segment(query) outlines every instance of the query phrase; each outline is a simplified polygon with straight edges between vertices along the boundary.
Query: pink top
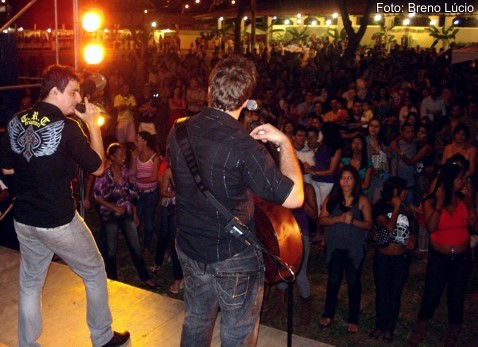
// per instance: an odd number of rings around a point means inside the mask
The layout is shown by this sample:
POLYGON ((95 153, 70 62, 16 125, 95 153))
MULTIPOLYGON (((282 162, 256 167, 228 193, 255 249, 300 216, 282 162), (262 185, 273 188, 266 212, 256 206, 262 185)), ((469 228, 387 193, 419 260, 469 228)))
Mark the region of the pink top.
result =
POLYGON ((436 231, 430 235, 431 240, 436 243, 447 246, 451 246, 463 243, 469 241, 469 235, 467 227, 468 225, 467 221, 468 215, 468 211, 466 205, 460 200, 455 210, 452 215, 445 209, 442 210, 436 231))
MULTIPOLYGON (((156 153, 155 153, 145 162, 141 162, 138 156, 136 163, 136 177, 137 179, 149 177, 153 174, 153 158, 155 157, 156 153)), ((138 189, 141 191, 144 190, 150 190, 156 188, 157 188, 157 181, 153 181, 155 182, 143 183, 137 182, 138 189)))

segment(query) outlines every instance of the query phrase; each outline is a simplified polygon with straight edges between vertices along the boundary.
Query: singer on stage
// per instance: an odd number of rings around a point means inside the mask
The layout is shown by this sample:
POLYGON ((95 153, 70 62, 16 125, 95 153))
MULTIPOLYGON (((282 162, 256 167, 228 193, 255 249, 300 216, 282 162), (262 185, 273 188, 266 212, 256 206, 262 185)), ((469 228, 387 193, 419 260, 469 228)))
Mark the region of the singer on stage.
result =
MULTIPOLYGON (((181 347, 210 346, 214 325, 219 309, 221 313, 220 333, 222 346, 255 346, 257 341, 264 280, 264 266, 262 255, 256 248, 246 245, 224 230, 227 221, 205 197, 198 188, 186 163, 178 143, 178 133, 174 127, 168 138, 168 155, 170 159, 176 190, 177 226, 176 248, 184 272, 185 286, 184 298, 186 311, 181 340, 181 347)), ((200 176, 210 192, 235 216, 254 232, 254 206, 252 198, 253 193, 289 208, 299 208, 303 202, 303 189, 302 176, 294 150, 288 138, 281 132, 269 124, 258 125, 250 134, 237 119, 255 89, 257 74, 254 64, 241 56, 231 56, 216 65, 209 78, 209 106, 186 122, 192 149, 198 162, 200 176), (280 168, 276 166, 266 149, 259 141, 270 142, 280 147, 280 168)))
MULTIPOLYGON (((98 109, 85 98, 85 110, 82 114, 74 108, 81 100, 79 92, 79 76, 68 66, 52 65, 44 72, 40 93, 40 100, 30 109, 19 112, 10 121, 0 147, 0 166, 5 173, 14 173, 16 198, 14 206, 14 224, 20 245, 21 257, 19 281, 20 285, 18 305, 18 343, 19 347, 36 346, 42 330, 41 298, 43 286, 52 257, 56 253, 83 280, 86 289, 87 309, 87 322, 93 346, 120 346, 129 340, 129 333, 116 333, 111 328, 112 320, 108 299, 106 276, 103 260, 89 229, 77 212, 71 188, 71 182, 77 170, 77 166, 94 175, 102 175, 104 168, 104 150, 100 130, 97 124, 98 109), (90 143, 76 121, 65 116, 74 114, 89 127, 90 143)), ((59 341, 59 345, 85 345, 85 341, 59 341)))

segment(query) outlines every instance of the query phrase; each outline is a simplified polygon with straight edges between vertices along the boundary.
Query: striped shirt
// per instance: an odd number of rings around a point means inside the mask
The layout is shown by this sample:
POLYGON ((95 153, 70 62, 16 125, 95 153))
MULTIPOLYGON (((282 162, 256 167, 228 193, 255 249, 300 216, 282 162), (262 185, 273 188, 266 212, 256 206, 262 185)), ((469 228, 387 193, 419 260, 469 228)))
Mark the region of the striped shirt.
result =
MULTIPOLYGON (((156 155, 156 153, 155 153, 145 162, 141 162, 139 158, 139 156, 136 160, 136 177, 138 180, 142 178, 146 178, 152 176, 153 174, 153 169, 154 167, 153 160, 156 155)), ((149 190, 153 190, 158 187, 157 186, 157 181, 153 181, 155 182, 143 183, 137 182, 137 185, 140 191, 149 190)))

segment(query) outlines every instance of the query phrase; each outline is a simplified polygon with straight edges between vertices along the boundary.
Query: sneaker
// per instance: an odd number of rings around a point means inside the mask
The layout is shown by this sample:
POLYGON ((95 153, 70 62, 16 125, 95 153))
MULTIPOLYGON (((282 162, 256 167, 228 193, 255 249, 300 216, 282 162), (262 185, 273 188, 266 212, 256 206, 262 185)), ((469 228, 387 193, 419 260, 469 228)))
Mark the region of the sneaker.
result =
POLYGON ((113 336, 108 343, 105 344, 101 347, 117 347, 124 346, 130 339, 130 334, 127 330, 121 333, 114 331, 114 335, 113 336))

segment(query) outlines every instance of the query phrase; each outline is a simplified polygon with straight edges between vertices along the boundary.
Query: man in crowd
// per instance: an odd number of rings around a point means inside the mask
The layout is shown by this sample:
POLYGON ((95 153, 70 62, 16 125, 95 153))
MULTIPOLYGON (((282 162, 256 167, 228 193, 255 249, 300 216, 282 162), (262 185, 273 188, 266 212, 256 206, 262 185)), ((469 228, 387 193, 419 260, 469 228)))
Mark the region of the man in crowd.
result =
MULTIPOLYGON (((86 288, 87 308, 87 321, 93 346, 123 346, 129 339, 129 332, 119 333, 111 329, 112 319, 108 301, 106 275, 103 261, 90 231, 75 209, 75 203, 70 186, 78 165, 85 171, 94 175, 102 175, 104 168, 104 150, 100 130, 97 124, 98 109, 85 98, 86 110, 83 114, 74 108, 81 99, 79 92, 79 78, 70 66, 52 65, 44 73, 40 93, 40 101, 30 109, 16 114, 9 123, 0 148, 1 167, 4 173, 14 173, 16 198, 14 212, 14 224, 21 250, 18 326, 19 347, 36 346, 42 330, 41 296, 48 269, 54 254, 62 258, 71 269, 82 278, 86 288), (90 138, 89 144, 77 121, 65 117, 75 113, 88 127, 90 138)), ((68 341, 63 344, 76 345, 80 342, 68 341)))
POLYGON ((136 135, 135 122, 134 116, 137 105, 134 95, 130 93, 129 84, 124 83, 121 88, 120 94, 116 95, 114 99, 114 107, 117 112, 117 126, 116 133, 117 139, 119 143, 134 143, 136 135))
MULTIPOLYGON (((168 140, 168 153, 176 186, 177 218, 178 227, 176 246, 186 282, 184 298, 186 311, 181 340, 181 347, 210 346, 217 313, 221 310, 221 341, 223 346, 256 346, 264 285, 264 265, 261 252, 255 247, 247 245, 226 231, 224 227, 228 221, 199 190, 186 163, 179 145, 177 128, 173 128, 168 140)), ((303 185, 301 173, 294 150, 287 136, 269 124, 259 125, 249 134, 237 119, 254 90, 258 74, 253 63, 240 56, 230 56, 218 64, 210 75, 209 92, 209 106, 187 121, 188 137, 199 167, 199 173, 209 191, 236 217, 254 232, 254 204, 251 193, 289 208, 299 208, 303 202, 303 185), (276 166, 266 148, 256 140, 271 143, 279 147, 280 167, 276 166)))

